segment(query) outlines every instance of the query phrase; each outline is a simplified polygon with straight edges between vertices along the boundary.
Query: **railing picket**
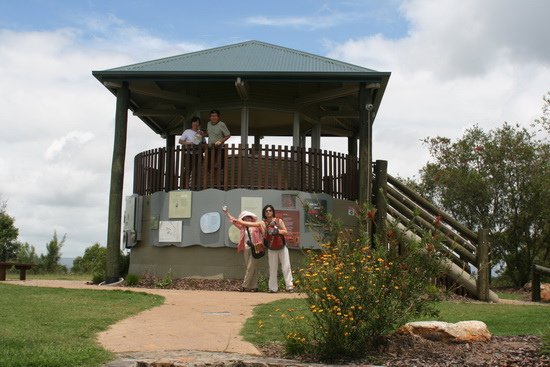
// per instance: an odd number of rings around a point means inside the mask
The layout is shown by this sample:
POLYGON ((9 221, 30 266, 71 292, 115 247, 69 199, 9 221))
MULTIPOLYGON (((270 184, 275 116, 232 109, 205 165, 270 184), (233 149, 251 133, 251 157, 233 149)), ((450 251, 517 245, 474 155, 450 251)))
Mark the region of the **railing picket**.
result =
POLYGON ((235 159, 237 153, 236 152, 236 148, 235 144, 232 144, 231 147, 232 156, 231 177, 231 188, 238 188, 238 187, 235 180, 235 176, 237 168, 237 163, 235 159))
POLYGON ((277 185, 276 189, 281 191, 282 187, 282 164, 281 160, 282 156, 282 146, 278 145, 276 156, 274 157, 277 163, 277 185))
POLYGON ((289 176, 291 169, 290 171, 289 162, 289 154, 288 146, 285 145, 283 151, 283 159, 282 157, 283 164, 283 169, 286 175, 285 174, 285 179, 283 183, 283 190, 288 190, 289 186, 289 176))
POLYGON ((237 187, 243 187, 241 186, 242 180, 242 156, 243 154, 242 149, 242 145, 238 144, 240 145, 237 145, 238 152, 237 169, 237 187))
POLYGON ((243 162, 242 168, 243 174, 243 178, 247 178, 243 183, 244 188, 250 188, 249 169, 249 161, 250 159, 248 147, 245 144, 243 147, 242 145, 243 158, 243 162))
POLYGON ((257 181, 256 188, 258 189, 262 189, 263 167, 264 162, 264 158, 262 152, 263 152, 262 145, 260 144, 254 149, 256 150, 257 158, 257 164, 255 172, 256 172, 256 183, 257 181))
POLYGON ((317 178, 317 190, 318 192, 322 192, 322 188, 323 166, 323 157, 322 150, 318 148, 317 153, 317 167, 318 171, 317 178))
POLYGON ((343 173, 343 155, 344 154, 340 153, 338 155, 338 162, 339 182, 339 193, 338 198, 342 199, 344 194, 345 189, 344 191, 343 178, 344 178, 343 173))
POLYGON ((153 180, 153 184, 152 188, 153 192, 155 192, 160 191, 159 187, 160 173, 158 169, 158 148, 154 149, 151 155, 152 165, 152 172, 154 173, 153 180))

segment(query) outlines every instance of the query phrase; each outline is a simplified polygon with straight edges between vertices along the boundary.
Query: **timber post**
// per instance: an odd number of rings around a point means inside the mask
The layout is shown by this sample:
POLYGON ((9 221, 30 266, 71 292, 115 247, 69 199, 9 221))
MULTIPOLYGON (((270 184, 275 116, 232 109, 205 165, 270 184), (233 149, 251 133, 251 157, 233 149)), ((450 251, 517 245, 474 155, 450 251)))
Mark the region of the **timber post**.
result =
POLYGON ((127 134, 127 120, 130 94, 127 82, 124 82, 117 92, 115 119, 115 128, 110 190, 107 242, 106 277, 105 282, 110 283, 117 282, 120 277, 119 261, 120 255, 121 224, 124 169, 127 134))
MULTIPOLYGON (((371 102, 372 96, 372 90, 367 87, 366 83, 361 83, 359 90, 359 196, 359 205, 364 209, 366 205, 370 209, 372 202, 372 135, 371 112, 372 106, 371 102)), ((368 220, 366 229, 368 237, 372 235, 372 224, 368 220)))
POLYGON ((477 254, 476 252, 478 270, 476 286, 477 286, 477 296, 479 300, 487 302, 489 301, 489 270, 490 272, 489 255, 488 229, 481 229, 478 233, 478 243, 477 254))
MULTIPOLYGON (((373 195, 374 193, 373 201, 376 207, 375 222, 373 233, 379 239, 381 246, 387 246, 386 226, 387 210, 387 179, 388 181, 387 170, 388 162, 384 160, 376 160, 374 168, 374 174, 375 178, 373 188, 373 195)), ((397 250, 396 248, 391 250, 397 250)), ((374 240, 373 236, 372 240, 374 240)))

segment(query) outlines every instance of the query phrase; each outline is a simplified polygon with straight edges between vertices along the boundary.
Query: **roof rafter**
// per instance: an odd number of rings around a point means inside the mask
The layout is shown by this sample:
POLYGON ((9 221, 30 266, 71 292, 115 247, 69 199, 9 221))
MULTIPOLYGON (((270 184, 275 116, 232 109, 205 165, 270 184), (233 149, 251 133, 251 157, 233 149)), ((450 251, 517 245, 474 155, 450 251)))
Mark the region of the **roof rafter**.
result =
POLYGON ((359 85, 351 86, 333 89, 320 92, 306 96, 297 98, 294 103, 301 104, 308 104, 317 103, 334 99, 351 95, 357 93, 359 90, 359 85))

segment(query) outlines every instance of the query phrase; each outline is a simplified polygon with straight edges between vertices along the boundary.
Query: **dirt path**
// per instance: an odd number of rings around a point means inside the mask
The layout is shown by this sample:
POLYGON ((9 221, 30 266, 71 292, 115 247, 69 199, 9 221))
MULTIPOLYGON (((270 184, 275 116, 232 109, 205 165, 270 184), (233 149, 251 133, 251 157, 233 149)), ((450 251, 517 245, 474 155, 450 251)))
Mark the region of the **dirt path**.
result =
POLYGON ((253 308, 257 305, 285 298, 300 298, 299 294, 276 293, 278 294, 210 291, 143 289, 88 285, 81 281, 51 280, 29 280, 25 281, 9 281, 9 283, 30 286, 104 290, 113 289, 127 289, 165 296, 165 303, 161 306, 150 309, 112 325, 108 330, 98 335, 98 341, 104 348, 115 353, 130 352, 150 352, 174 350, 192 350, 239 353, 253 355, 261 354, 252 344, 243 340, 239 333, 247 318, 251 317, 253 308))

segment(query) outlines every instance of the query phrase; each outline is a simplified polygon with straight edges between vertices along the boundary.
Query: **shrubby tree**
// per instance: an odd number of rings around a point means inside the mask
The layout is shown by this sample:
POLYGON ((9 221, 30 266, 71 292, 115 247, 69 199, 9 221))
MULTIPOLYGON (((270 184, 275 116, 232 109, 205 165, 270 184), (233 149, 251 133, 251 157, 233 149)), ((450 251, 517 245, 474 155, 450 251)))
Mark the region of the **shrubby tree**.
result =
POLYGON ((36 253, 35 247, 30 244, 26 242, 24 243, 18 243, 18 246, 16 258, 17 262, 26 263, 39 264, 40 258, 36 253))
POLYGON ((102 247, 99 243, 95 243, 95 244, 85 249, 84 255, 78 257, 74 260, 73 265, 72 271, 76 273, 92 273, 100 268, 105 267, 107 250, 106 247, 102 247))
POLYGON ((56 231, 54 231, 53 237, 50 241, 46 246, 46 254, 40 256, 41 270, 48 272, 57 272, 61 271, 66 272, 66 267, 58 263, 61 257, 61 253, 60 251, 65 242, 66 238, 66 234, 59 240, 58 236, 56 231))
POLYGON ((7 214, 6 209, 6 202, 0 200, 0 261, 4 261, 13 260, 16 258, 17 250, 18 243, 16 241, 18 237, 19 231, 15 226, 15 219, 7 214))
POLYGON ((544 105, 542 109, 542 113, 541 117, 536 119, 534 125, 533 123, 533 127, 541 126, 542 130, 547 132, 550 133, 550 92, 549 92, 543 97, 544 103, 544 105))
POLYGON ((550 206, 550 146, 547 133, 548 114, 550 103, 550 96, 545 96, 545 115, 534 124, 544 128, 536 131, 505 123, 500 127, 487 132, 477 126, 467 129, 462 137, 454 142, 445 137, 429 137, 424 140, 432 159, 420 170, 420 178, 416 187, 424 195, 472 229, 488 228, 490 233, 492 263, 500 262, 506 264, 503 273, 515 286, 521 286, 529 280, 532 262, 547 264, 550 260, 550 206))
MULTIPOLYGON (((105 280, 105 271, 107 255, 107 251, 106 247, 102 247, 99 243, 95 243, 95 244, 85 249, 84 255, 76 258, 73 263, 72 273, 87 273, 92 274, 92 281, 95 283, 99 283, 105 280)), ((121 276, 125 277, 128 273, 129 261, 129 256, 121 252, 119 258, 119 269, 121 269, 121 276)))

